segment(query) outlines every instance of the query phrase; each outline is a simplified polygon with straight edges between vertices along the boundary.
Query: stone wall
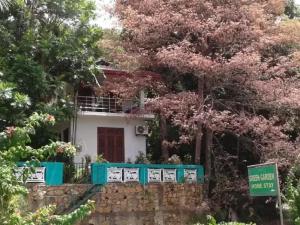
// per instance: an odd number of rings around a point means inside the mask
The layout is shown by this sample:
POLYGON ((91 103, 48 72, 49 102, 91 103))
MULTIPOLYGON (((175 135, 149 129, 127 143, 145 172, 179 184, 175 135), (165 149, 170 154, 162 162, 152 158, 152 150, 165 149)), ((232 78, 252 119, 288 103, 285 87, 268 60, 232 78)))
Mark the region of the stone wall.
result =
POLYGON ((58 186, 33 185, 28 186, 30 195, 29 193, 28 200, 30 210, 35 210, 43 206, 50 205, 56 205, 58 214, 69 207, 73 200, 80 198, 92 185, 90 184, 64 184, 66 185, 58 186))
MULTIPOLYGON (((192 184, 165 184, 151 184, 144 186, 137 184, 109 184, 104 187, 91 198, 96 201, 96 211, 79 225, 172 225, 186 225, 192 217, 201 213, 203 208, 202 199, 202 185, 192 184)), ((54 187, 36 186, 31 188, 30 203, 33 208, 43 205, 57 203, 60 210, 69 206, 72 198, 78 198, 87 190, 92 186, 88 185, 62 185, 64 186, 54 187)))

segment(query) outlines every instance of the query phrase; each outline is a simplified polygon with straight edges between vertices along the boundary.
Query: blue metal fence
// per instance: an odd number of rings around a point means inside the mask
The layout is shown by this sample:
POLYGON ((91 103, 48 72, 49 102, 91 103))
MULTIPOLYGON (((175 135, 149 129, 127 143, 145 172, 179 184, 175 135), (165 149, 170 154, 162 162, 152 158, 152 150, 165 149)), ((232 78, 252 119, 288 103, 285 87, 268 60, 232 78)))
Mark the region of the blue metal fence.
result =
MULTIPOLYGON (((102 184, 101 185, 113 182, 120 182, 124 183, 129 182, 137 182, 143 185, 150 183, 164 183, 168 182, 177 183, 204 183, 204 171, 203 166, 199 165, 154 164, 138 164, 116 163, 91 163, 91 173, 86 173, 84 176, 88 178, 88 183, 90 178, 93 185, 102 184)), ((64 171, 64 164, 59 162, 41 162, 39 167, 45 167, 45 184, 51 186, 63 185, 64 181, 64 174, 67 170, 64 171)), ((24 163, 18 163, 18 166, 24 166, 24 163)))
POLYGON ((192 183, 204 183, 204 171, 203 166, 199 165, 185 165, 163 164, 137 164, 115 163, 93 163, 91 166, 91 179, 93 184, 106 184, 112 182, 138 182, 144 185, 150 183, 172 182, 175 183, 183 183, 187 182, 192 183))
MULTIPOLYGON (((42 176, 44 176, 45 184, 51 186, 58 186, 63 184, 63 178, 64 164, 60 162, 42 162, 38 164, 40 165, 36 165, 34 166, 41 167, 45 167, 45 174, 42 176)), ((24 163, 26 162, 19 162, 18 165, 20 167, 25 166, 29 166, 24 163)))

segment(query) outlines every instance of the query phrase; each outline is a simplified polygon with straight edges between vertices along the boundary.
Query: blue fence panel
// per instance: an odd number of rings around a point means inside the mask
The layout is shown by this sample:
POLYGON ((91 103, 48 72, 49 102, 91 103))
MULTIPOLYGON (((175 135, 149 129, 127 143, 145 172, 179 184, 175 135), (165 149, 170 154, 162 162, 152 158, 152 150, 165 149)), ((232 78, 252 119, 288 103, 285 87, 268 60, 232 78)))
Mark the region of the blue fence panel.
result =
MULTIPOLYGON (((136 164, 118 163, 94 163, 91 165, 91 169, 92 183, 95 184, 106 184, 109 182, 108 175, 108 169, 111 168, 116 168, 129 169, 138 169, 138 181, 142 183, 143 183, 144 179, 144 165, 142 164, 136 164)), ((122 174, 122 181, 124 181, 124 178, 125 174, 122 174)))
MULTIPOLYGON (((45 167, 45 184, 49 186, 55 186, 62 185, 63 183, 63 176, 64 164, 60 162, 42 162, 39 164, 33 166, 41 167, 45 167)), ((17 162, 17 166, 23 166, 27 163, 23 162, 19 162, 18 164, 17 162)))
MULTIPOLYGON (((91 166, 91 172, 92 180, 91 178, 93 184, 106 184, 109 182, 113 182, 114 180, 109 177, 108 170, 110 170, 110 174, 115 172, 115 181, 122 182, 131 181, 127 179, 126 174, 129 170, 134 168, 138 169, 138 179, 132 179, 144 185, 150 182, 175 182, 179 183, 190 182, 204 183, 204 171, 203 166, 199 165, 187 165, 165 164, 138 164, 116 163, 93 163, 91 166)), ((135 173, 135 170, 130 170, 134 173, 135 173)))
POLYGON ((204 170, 203 166, 199 165, 183 165, 182 168, 180 175, 181 173, 181 180, 183 180, 183 182, 189 182, 188 177, 184 175, 185 171, 192 171, 190 172, 195 171, 196 173, 196 182, 199 183, 204 183, 204 170))
POLYGON ((46 184, 50 186, 58 186, 63 184, 63 178, 64 164, 60 162, 42 162, 41 165, 42 166, 46 167, 46 172, 45 176, 46 184))

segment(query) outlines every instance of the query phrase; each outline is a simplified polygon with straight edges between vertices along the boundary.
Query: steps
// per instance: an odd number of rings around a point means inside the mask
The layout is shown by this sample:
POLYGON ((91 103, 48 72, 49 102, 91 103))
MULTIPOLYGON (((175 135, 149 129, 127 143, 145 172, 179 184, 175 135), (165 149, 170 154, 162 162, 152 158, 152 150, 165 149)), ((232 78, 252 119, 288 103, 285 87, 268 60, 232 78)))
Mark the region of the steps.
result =
POLYGON ((102 185, 98 185, 96 184, 91 187, 80 196, 71 201, 71 202, 68 208, 65 209, 58 213, 61 214, 67 214, 74 211, 75 210, 92 198, 95 194, 99 193, 102 187, 102 185))

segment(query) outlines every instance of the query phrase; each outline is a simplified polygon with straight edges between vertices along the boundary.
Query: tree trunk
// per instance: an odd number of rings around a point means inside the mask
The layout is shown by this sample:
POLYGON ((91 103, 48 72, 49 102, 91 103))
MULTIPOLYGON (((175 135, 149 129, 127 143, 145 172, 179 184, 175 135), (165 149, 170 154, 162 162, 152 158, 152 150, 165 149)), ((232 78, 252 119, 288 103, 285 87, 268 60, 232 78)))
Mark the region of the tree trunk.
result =
MULTIPOLYGON (((200 164, 201 158, 202 137, 203 136, 202 127, 202 121, 197 121, 197 127, 195 141, 195 162, 196 164, 200 164)), ((201 106, 204 100, 204 77, 202 76, 201 75, 198 79, 198 93, 201 106)))
POLYGON ((162 157, 164 162, 167 162, 169 157, 169 154, 167 145, 165 143, 167 136, 167 122, 165 117, 163 116, 161 116, 160 119, 160 129, 161 143, 162 157))
POLYGON ((210 188, 210 180, 211 176, 212 162, 211 158, 212 154, 212 149, 213 133, 211 129, 209 128, 206 129, 205 138, 205 176, 206 180, 205 185, 205 196, 207 199, 209 194, 210 188))
POLYGON ((202 130, 202 124, 199 120, 197 123, 197 128, 195 142, 196 140, 195 147, 195 162, 196 164, 200 164, 201 156, 202 140, 203 133, 202 130))

